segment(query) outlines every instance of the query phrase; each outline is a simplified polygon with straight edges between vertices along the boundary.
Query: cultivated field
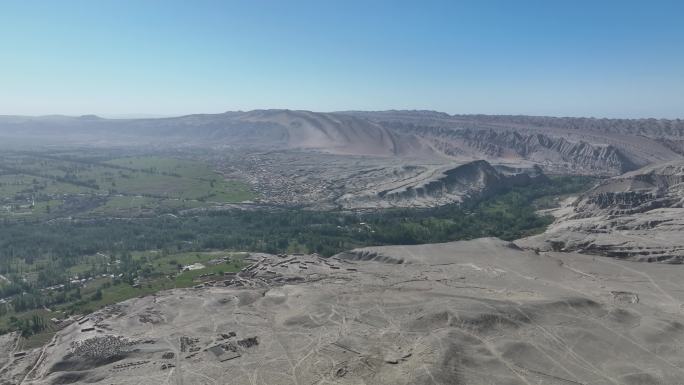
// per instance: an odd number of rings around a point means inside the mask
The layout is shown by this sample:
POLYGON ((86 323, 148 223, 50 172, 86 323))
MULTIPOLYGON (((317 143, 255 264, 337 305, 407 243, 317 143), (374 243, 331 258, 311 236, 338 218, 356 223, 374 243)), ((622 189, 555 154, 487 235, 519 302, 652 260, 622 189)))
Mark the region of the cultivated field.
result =
POLYGON ((248 186, 238 180, 228 180, 214 170, 208 162, 165 156, 98 156, 92 152, 82 155, 60 152, 53 153, 5 152, 0 157, 0 217, 11 219, 47 219, 52 217, 71 216, 89 217, 98 216, 141 216, 224 203, 235 203, 252 199, 253 195, 248 186))
POLYGON ((21 329, 27 338, 22 341, 22 346, 28 347, 41 344, 60 327, 60 321, 74 314, 84 314, 127 299, 145 295, 168 289, 189 287, 208 281, 221 280, 224 273, 237 272, 244 266, 243 259, 246 254, 226 251, 169 253, 164 251, 151 250, 145 252, 125 253, 121 255, 106 255, 102 253, 79 257, 77 262, 72 266, 65 268, 62 262, 45 258, 13 267, 22 272, 21 278, 13 275, 4 278, 0 284, 0 291, 4 292, 23 285, 30 287, 43 287, 38 294, 26 293, 11 301, 12 311, 6 306, 0 306, 0 330, 21 329), (41 308, 33 306, 35 295, 53 304, 41 308), (32 324, 37 318, 47 321, 40 325, 32 324), (53 275, 54 285, 44 287, 53 275))

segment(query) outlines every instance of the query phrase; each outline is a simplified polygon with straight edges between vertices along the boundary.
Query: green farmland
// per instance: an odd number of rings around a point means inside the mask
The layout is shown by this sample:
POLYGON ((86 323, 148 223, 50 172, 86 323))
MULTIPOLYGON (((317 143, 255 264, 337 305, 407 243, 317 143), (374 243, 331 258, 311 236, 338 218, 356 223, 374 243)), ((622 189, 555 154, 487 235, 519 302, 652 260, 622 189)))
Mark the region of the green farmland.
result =
POLYGON ((0 154, 0 218, 22 220, 69 216, 89 217, 106 216, 144 216, 218 204, 248 201, 254 197, 248 186, 240 181, 226 179, 205 162, 164 156, 135 156, 106 159, 68 154, 47 155, 24 152, 18 153, 0 154))
POLYGON ((27 347, 41 345, 58 329, 56 324, 47 320, 55 319, 60 320, 75 314, 85 314, 109 305, 132 298, 155 293, 161 290, 190 287, 207 280, 221 280, 223 273, 237 272, 246 264, 243 260, 246 254, 226 251, 170 253, 153 250, 144 252, 124 253, 119 256, 100 254, 81 257, 78 263, 65 270, 60 262, 44 258, 21 266, 22 275, 12 275, 0 284, 0 292, 9 293, 16 287, 21 291, 14 296, 11 302, 11 307, 4 304, 0 305, 0 331, 21 330, 26 339, 21 342, 27 347), (40 286, 46 282, 46 271, 56 271, 70 283, 46 287, 37 291, 25 292, 26 288, 40 286), (204 266, 196 270, 184 271, 182 267, 198 263, 204 266), (41 319, 44 323, 38 328, 33 328, 32 320, 41 319))

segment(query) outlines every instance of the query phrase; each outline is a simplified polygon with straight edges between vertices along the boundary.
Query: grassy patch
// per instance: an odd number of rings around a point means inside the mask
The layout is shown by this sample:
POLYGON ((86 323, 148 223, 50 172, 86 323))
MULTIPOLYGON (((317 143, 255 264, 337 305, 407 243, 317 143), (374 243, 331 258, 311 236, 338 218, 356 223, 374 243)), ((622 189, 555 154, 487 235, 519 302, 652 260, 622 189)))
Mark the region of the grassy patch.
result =
POLYGON ((231 261, 233 262, 219 264, 207 267, 203 269, 182 272, 175 279, 175 283, 176 287, 189 287, 195 284, 195 280, 201 275, 208 274, 215 274, 220 280, 220 276, 225 272, 237 272, 245 265, 240 261, 231 261))

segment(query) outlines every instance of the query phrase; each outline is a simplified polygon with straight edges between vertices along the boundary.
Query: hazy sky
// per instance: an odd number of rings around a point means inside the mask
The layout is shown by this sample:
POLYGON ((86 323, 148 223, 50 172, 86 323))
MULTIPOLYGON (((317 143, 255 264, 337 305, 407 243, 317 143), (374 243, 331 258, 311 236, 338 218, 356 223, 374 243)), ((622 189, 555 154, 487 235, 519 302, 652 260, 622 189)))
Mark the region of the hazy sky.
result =
POLYGON ((684 117, 684 1, 577 0, 359 1, 342 0, 288 1, 247 0, 243 1, 51 0, 0 0, 0 114, 98 114, 108 116, 135 114, 168 115, 262 108, 285 108, 324 111, 356 109, 431 109, 454 113, 476 113, 616 117, 684 117))

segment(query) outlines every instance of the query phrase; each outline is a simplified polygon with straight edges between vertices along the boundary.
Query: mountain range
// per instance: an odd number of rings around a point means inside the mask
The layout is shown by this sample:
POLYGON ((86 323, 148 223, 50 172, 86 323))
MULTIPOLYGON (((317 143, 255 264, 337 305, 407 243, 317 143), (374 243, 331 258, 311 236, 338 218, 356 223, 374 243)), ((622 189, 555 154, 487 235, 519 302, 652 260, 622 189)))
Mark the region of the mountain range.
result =
POLYGON ((59 116, 28 117, 24 116, 0 116, 0 138, 9 143, 92 145, 234 148, 256 150, 302 150, 344 155, 436 159, 459 162, 483 159, 500 164, 529 166, 539 165, 548 173, 600 175, 617 175, 651 164, 681 159, 684 148, 684 120, 639 120, 578 118, 559 118, 524 116, 453 115, 431 111, 395 111, 367 112, 353 111, 326 113, 286 110, 255 110, 246 112, 229 112, 217 114, 200 114, 169 118, 141 119, 105 119, 91 115, 77 117, 59 116))

